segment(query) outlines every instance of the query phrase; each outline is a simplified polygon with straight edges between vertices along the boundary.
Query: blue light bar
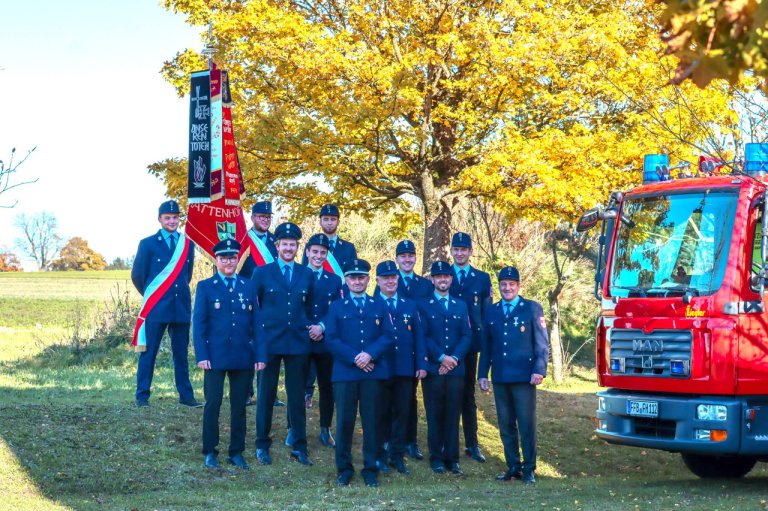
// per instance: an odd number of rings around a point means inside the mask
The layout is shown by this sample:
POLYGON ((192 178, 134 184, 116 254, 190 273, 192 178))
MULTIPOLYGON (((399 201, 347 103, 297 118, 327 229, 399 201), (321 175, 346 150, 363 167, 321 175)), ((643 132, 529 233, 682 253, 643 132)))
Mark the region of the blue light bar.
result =
POLYGON ((662 168, 667 168, 669 165, 669 156, 665 154, 648 154, 644 156, 643 175, 643 183, 657 182, 661 180, 661 177, 658 171, 662 168))
POLYGON ((611 372, 616 373, 625 373, 625 358, 610 358, 610 368, 611 372))
POLYGON ((745 161, 744 170, 748 173, 760 173, 768 171, 768 144, 760 143, 747 143, 745 146, 745 161))
POLYGON ((688 376, 690 372, 690 360, 676 360, 674 359, 670 361, 670 371, 671 375, 680 376, 688 376))

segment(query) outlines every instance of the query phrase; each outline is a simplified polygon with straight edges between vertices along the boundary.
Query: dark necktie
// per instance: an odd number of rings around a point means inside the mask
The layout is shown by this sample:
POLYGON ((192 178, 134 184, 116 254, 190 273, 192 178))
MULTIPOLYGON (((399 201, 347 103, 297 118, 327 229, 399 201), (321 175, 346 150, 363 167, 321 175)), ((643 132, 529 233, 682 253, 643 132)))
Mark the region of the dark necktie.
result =
POLYGON ((291 280, 291 269, 289 265, 285 265, 284 268, 284 275, 286 282, 286 283, 290 284, 291 280))
POLYGON ((405 285, 406 288, 410 288, 413 278, 409 276, 403 278, 405 285))
POLYGON ((364 306, 364 299, 361 297, 355 297, 354 300, 357 306, 360 310, 362 310, 364 306))
POLYGON ((319 280, 321 276, 321 272, 320 270, 316 270, 315 272, 314 270, 316 280, 319 280))
POLYGON ((448 303, 447 298, 443 297, 444 298, 440 298, 439 300, 441 304, 446 311, 448 310, 448 303))
POLYGON ((466 271, 463 269, 459 271, 458 280, 458 282, 461 286, 462 285, 466 276, 466 271))
POLYGON ((333 240, 329 240, 329 251, 332 253, 334 250, 336 245, 336 241, 335 239, 333 240))
POLYGON ((390 312, 394 313, 395 311, 395 299, 391 297, 386 299, 390 310, 390 312))
POLYGON ((227 277, 225 278, 227 286, 227 287, 230 292, 232 292, 234 288, 234 284, 235 278, 233 277, 227 277))
POLYGON ((169 245, 171 253, 174 253, 176 248, 177 243, 176 242, 176 237, 175 233, 174 233, 169 236, 169 245))
POLYGON ((506 303, 504 304, 505 310, 505 315, 508 316, 511 312, 512 307, 511 303, 506 303))
POLYGON ((258 237, 262 242, 266 244, 266 234, 257 234, 258 237))

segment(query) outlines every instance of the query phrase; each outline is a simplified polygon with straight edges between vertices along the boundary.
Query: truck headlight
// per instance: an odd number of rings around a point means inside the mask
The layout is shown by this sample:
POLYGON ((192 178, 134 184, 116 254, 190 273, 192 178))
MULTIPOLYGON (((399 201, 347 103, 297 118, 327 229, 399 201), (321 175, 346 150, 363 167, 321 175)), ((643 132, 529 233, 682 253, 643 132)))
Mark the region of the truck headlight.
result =
POLYGON ((696 420, 717 421, 727 421, 727 409, 725 405, 705 404, 699 404, 696 409, 696 420))

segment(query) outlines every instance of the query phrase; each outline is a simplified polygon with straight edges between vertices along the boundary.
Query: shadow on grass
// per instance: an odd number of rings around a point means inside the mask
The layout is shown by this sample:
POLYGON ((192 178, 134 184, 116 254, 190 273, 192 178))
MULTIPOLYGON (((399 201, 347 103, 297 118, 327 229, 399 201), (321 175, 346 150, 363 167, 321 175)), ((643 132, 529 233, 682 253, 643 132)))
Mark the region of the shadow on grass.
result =
MULTIPOLYGON (((490 509, 504 502, 504 507, 543 506, 571 508, 575 497, 585 508, 610 509, 610 493, 641 495, 641 502, 669 506, 685 490, 685 498, 703 502, 726 502, 720 489, 690 476, 676 455, 608 445, 593 436, 594 394, 539 390, 538 399, 539 484, 534 488, 497 483, 492 478, 505 469, 492 395, 478 394, 480 442, 489 462, 482 464, 463 458, 464 477, 433 475, 426 461, 408 460, 413 474, 407 477, 396 474, 382 476, 382 487, 376 490, 363 487, 359 475, 350 488, 337 488, 333 451, 318 445, 318 408, 308 410, 309 449, 316 466, 306 468, 290 461, 288 449, 284 446, 285 408, 276 408, 272 453, 274 464, 268 467, 257 466, 253 454, 256 409, 249 407, 246 458, 254 464, 248 473, 227 467, 212 472, 203 468, 200 450, 202 410, 179 406, 173 385, 172 362, 168 353, 159 355, 151 407, 138 409, 133 402, 135 356, 122 351, 108 355, 114 367, 90 366, 51 367, 44 355, 3 365, 0 380, 0 434, 44 497, 76 509, 189 508, 230 509, 244 502, 265 509, 308 508, 345 509, 490 509)), ((722 483, 746 499, 764 490, 765 469, 760 465, 746 481, 722 483)), ((228 422, 229 411, 226 405, 222 409, 220 461, 224 462, 229 435, 228 422)), ((426 430, 423 407, 420 403, 419 443, 426 449, 426 430)), ((356 467, 361 469, 359 421, 353 451, 356 467)), ((191 368, 198 397, 202 387, 199 373, 191 368)))

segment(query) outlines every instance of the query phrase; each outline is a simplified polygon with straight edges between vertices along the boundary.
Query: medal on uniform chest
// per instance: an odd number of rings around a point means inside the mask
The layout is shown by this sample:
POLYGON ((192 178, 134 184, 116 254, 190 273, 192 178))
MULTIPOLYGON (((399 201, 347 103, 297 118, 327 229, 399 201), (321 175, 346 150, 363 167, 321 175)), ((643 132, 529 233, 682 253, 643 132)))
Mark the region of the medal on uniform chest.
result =
POLYGON ((378 317, 375 321, 375 323, 378 327, 380 324, 380 320, 378 317))
POLYGON ((479 298, 476 294, 474 297, 474 301, 475 305, 477 305, 479 300, 479 298))
POLYGON ((518 319, 518 317, 514 317, 514 325, 516 328, 519 324, 518 319))
POLYGON ((221 306, 219 301, 217 299, 216 302, 214 304, 214 308, 216 309, 220 309, 220 305, 221 306))
POLYGON ((246 308, 246 306, 243 302, 242 307, 243 310, 247 309, 246 308))
MULTIPOLYGON (((244 303, 243 293, 238 293, 239 297, 239 301, 244 305, 244 303)), ((244 309, 245 307, 243 305, 243 307, 244 309)))
POLYGON ((251 304, 249 304, 248 309, 250 311, 254 310, 253 309, 253 305, 251 304))
POLYGON ((523 326, 525 325, 521 326, 520 330, 521 332, 525 332, 525 326, 523 326))

